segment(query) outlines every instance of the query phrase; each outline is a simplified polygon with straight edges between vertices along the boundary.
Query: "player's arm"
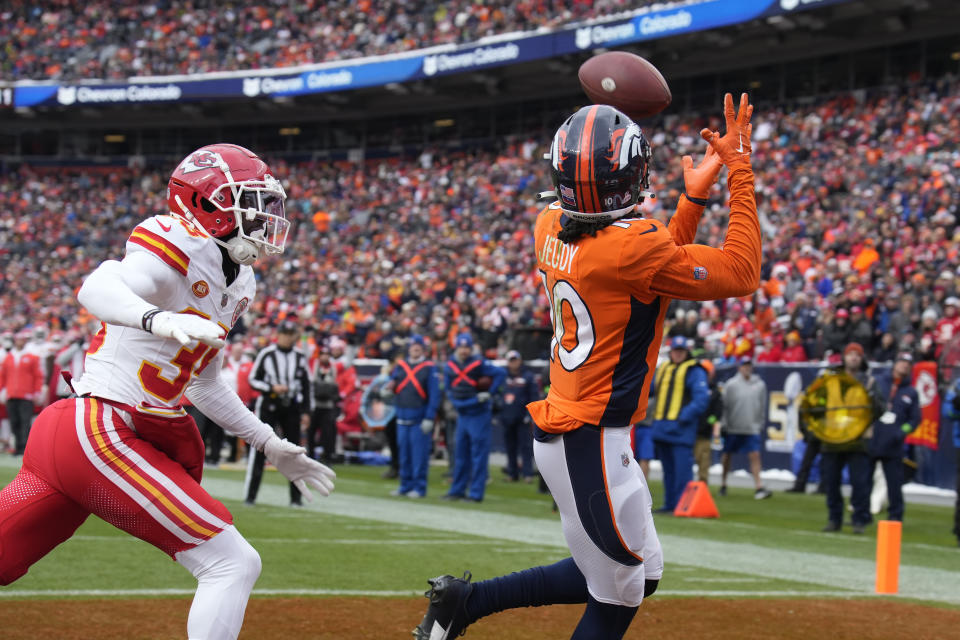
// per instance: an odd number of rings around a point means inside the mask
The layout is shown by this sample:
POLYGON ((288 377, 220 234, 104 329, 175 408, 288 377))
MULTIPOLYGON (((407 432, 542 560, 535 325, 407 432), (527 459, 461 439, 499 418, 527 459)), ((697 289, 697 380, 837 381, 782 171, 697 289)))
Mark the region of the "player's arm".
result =
POLYGON ((721 249, 699 245, 683 245, 661 252, 656 258, 661 267, 651 274, 648 287, 651 293, 679 299, 705 300, 747 295, 755 291, 759 285, 761 254, 761 232, 757 214, 754 187, 754 178, 750 161, 750 145, 752 105, 748 102, 746 94, 742 94, 739 112, 734 116, 732 97, 727 93, 725 100, 726 134, 722 137, 717 133, 705 129, 700 133, 710 144, 723 164, 728 167, 728 186, 730 193, 730 215, 727 232, 721 249))
POLYGON ((196 339, 216 348, 223 347, 223 329, 215 323, 195 315, 176 313, 163 308, 177 287, 184 286, 183 276, 146 252, 129 252, 122 262, 113 260, 105 261, 86 278, 78 293, 78 301, 94 316, 106 323, 141 329, 164 338, 173 338, 185 345, 196 339))
POLYGON ((230 434, 242 438, 251 446, 263 452, 268 460, 310 500, 312 496, 307 485, 317 490, 321 495, 326 496, 333 490, 335 474, 332 470, 307 456, 304 449, 278 437, 271 427, 259 420, 243 403, 237 394, 220 376, 223 358, 222 352, 196 376, 186 392, 187 398, 206 416, 230 434))
POLYGON ((676 245, 685 245, 693 242, 696 236, 697 228, 709 195, 710 189, 716 182, 723 164, 713 147, 708 145, 704 156, 700 163, 695 167, 691 156, 682 156, 682 162, 685 190, 678 203, 676 212, 667 225, 676 245))

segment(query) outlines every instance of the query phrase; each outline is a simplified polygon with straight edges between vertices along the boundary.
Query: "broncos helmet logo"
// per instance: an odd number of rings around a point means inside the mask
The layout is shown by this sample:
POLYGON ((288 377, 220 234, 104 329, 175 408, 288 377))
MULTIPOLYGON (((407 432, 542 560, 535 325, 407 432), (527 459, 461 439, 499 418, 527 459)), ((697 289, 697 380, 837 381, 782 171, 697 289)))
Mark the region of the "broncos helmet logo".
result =
POLYGON ((554 168, 559 171, 562 170, 562 166, 568 157, 564 150, 566 145, 567 131, 565 128, 561 128, 555 135, 551 149, 551 160, 554 168))
POLYGON ((632 123, 626 127, 618 129, 612 132, 608 152, 607 159, 611 164, 611 170, 615 171, 627 166, 632 158, 640 155, 642 135, 639 125, 632 123))

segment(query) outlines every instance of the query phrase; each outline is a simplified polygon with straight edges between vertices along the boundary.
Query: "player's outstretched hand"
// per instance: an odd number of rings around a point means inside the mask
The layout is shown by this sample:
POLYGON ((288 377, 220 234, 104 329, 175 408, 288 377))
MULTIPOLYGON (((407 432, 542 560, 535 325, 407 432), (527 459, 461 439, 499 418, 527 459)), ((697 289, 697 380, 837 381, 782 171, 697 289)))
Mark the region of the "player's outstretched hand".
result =
POLYGON ((330 495, 334 488, 335 471, 307 456, 303 447, 297 446, 285 439, 273 436, 265 443, 263 451, 266 458, 291 482, 296 486, 308 501, 312 501, 313 497, 307 485, 314 488, 320 495, 325 497, 330 495))
POLYGON ((185 346, 196 340, 215 348, 222 348, 225 343, 224 339, 225 331, 221 326, 207 319, 191 314, 161 311, 149 317, 145 316, 145 329, 160 337, 167 338, 173 338, 185 346))
POLYGON ((712 145, 708 145, 705 155, 699 164, 694 168, 692 156, 686 155, 682 157, 683 174, 685 186, 685 192, 690 198, 705 199, 709 196, 709 189, 716 183, 719 173, 723 166, 719 156, 712 145))
POLYGON ((730 93, 724 95, 724 113, 726 124, 726 133, 721 137, 719 133, 706 128, 701 131, 701 135, 712 146, 719 156, 721 161, 731 170, 750 165, 752 125, 750 121, 753 111, 753 106, 749 104, 747 93, 741 95, 740 106, 735 114, 732 97, 730 93))

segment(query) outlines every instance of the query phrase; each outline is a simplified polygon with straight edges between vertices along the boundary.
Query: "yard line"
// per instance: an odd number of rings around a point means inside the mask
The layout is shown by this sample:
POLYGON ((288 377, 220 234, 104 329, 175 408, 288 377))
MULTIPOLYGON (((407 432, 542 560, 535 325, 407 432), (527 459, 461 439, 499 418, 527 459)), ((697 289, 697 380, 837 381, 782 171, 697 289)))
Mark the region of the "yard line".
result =
MULTIPOLYGON (((863 595, 873 593, 875 586, 875 564, 873 560, 849 558, 836 555, 770 548, 744 543, 723 542, 675 535, 660 535, 668 565, 673 562, 716 570, 821 585, 833 590, 848 589, 863 595)), ((340 492, 313 503, 300 513, 308 516, 308 511, 420 527, 436 532, 469 533, 473 536, 524 543, 537 539, 539 547, 566 547, 558 521, 545 518, 534 518, 484 511, 370 497, 340 492)), ((900 574, 900 596, 956 604, 960 604, 960 590, 956 589, 957 572, 902 564, 900 574)), ((210 477, 203 485, 216 497, 235 499, 241 495, 241 482, 210 477)), ((286 485, 262 485, 259 501, 267 504, 286 505, 289 499, 286 485)))
MULTIPOLYGON (((0 590, 0 599, 47 597, 54 598, 77 597, 118 597, 123 598, 146 597, 179 596, 189 597, 195 594, 195 589, 84 589, 53 590, 0 590)), ((871 595, 832 590, 680 590, 658 589, 657 596, 726 597, 823 597, 858 598, 871 595)), ((253 589, 253 596, 332 596, 355 597, 422 597, 423 590, 358 590, 314 588, 310 589, 253 589)))

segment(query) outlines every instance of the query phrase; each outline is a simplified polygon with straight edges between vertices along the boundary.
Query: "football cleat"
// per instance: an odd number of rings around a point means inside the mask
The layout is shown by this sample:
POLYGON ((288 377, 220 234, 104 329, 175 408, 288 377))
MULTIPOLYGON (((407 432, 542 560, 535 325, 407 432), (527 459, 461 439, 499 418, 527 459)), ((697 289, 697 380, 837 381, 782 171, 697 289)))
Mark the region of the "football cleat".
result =
POLYGON ((427 581, 432 588, 423 594, 431 600, 426 613, 420 624, 413 630, 414 640, 449 640, 463 635, 470 622, 467 618, 465 604, 474 587, 470 582, 472 575, 467 570, 462 578, 456 578, 448 574, 427 581))

